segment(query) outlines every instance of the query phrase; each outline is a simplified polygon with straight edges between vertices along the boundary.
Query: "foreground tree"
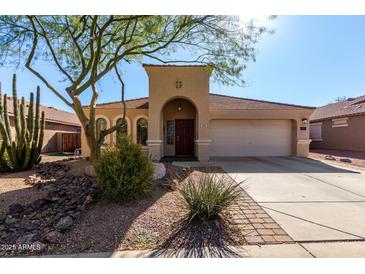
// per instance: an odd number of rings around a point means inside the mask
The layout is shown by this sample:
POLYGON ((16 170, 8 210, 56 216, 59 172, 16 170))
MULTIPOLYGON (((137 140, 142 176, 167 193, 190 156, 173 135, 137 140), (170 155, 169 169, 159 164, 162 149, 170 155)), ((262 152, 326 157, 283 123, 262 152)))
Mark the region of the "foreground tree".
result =
MULTIPOLYGON (((0 59, 3 63, 20 65, 24 59, 25 66, 67 105, 74 109, 84 130, 87 142, 91 151, 91 160, 96 159, 100 156, 100 149, 106 136, 122 126, 123 122, 106 129, 96 135, 95 110, 98 94, 96 83, 110 72, 115 72, 121 84, 123 104, 124 102, 124 83, 119 68, 127 63, 140 62, 145 58, 164 63, 177 63, 202 64, 206 65, 211 69, 215 80, 227 85, 238 84, 243 84, 242 73, 248 61, 255 60, 255 51, 254 46, 261 34, 265 31, 264 27, 255 25, 253 21, 241 25, 238 17, 228 16, 0 16, 0 59), (40 59, 53 64, 62 76, 64 90, 57 89, 47 78, 47 72, 38 70, 34 64, 40 59), (84 111, 79 97, 89 89, 92 91, 89 102, 89 113, 84 111), (186 52, 178 56, 188 56, 181 59, 176 59, 171 55, 178 50, 186 52)), ((124 103, 124 117, 126 108, 124 103)))

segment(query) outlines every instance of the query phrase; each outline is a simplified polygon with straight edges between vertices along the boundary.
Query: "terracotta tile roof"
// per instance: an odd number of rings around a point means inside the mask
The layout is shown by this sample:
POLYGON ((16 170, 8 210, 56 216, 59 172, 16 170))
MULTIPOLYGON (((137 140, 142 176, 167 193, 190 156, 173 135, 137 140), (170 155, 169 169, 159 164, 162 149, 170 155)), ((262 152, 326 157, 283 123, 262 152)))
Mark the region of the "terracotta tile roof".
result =
POLYGON ((354 116, 355 115, 365 114, 365 95, 354 98, 350 98, 344 101, 330 104, 317 108, 311 116, 309 121, 317 121, 335 118, 338 117, 354 116))
POLYGON ((268 109, 276 110, 297 109, 303 109, 301 108, 310 109, 314 109, 314 107, 311 107, 291 104, 281 103, 268 101, 251 99, 224 95, 210 93, 210 99, 209 105, 210 109, 220 109, 237 110, 268 109))
MULTIPOLYGON (((45 113, 46 122, 51 122, 61 124, 65 124, 69 125, 80 126, 80 123, 78 117, 73 113, 57 109, 53 107, 49 106, 41 105, 40 108, 40 112, 44 111, 45 113)), ((7 96, 8 101, 7 103, 8 107, 8 112, 12 117, 13 113, 13 97, 7 96)), ((26 104, 26 108, 25 111, 27 114, 28 110, 29 102, 25 100, 26 104)))
MULTIPOLYGON (((127 110, 128 108, 139 109, 148 109, 148 97, 144 97, 142 98, 141 98, 125 100, 127 106, 127 110)), ((103 103, 97 104, 97 107, 100 108, 123 108, 123 105, 121 101, 112 101, 114 102, 103 103)), ((86 108, 88 108, 88 106, 83 106, 86 108)))
MULTIPOLYGON (((223 110, 235 110, 268 109, 278 110, 295 109, 303 109, 301 108, 310 109, 315 109, 312 107, 302 106, 298 105, 288 104, 266 101, 235 97, 223 95, 215 94, 210 93, 209 102, 209 108, 216 110, 222 109, 223 110)), ((126 100, 127 108, 133 108, 148 109, 148 97, 138 99, 126 100)), ((121 101, 114 102, 98 104, 97 107, 102 108, 123 108, 121 101)))

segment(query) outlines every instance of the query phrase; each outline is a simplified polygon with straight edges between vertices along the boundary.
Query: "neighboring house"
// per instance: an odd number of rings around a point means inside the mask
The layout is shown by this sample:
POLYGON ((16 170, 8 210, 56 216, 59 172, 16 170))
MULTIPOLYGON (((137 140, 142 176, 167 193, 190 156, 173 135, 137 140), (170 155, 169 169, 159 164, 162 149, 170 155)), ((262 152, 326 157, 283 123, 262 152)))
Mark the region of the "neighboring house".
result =
POLYGON ((311 148, 320 149, 331 149, 355 151, 365 151, 365 96, 361 96, 356 98, 352 98, 336 103, 330 104, 317 108, 310 118, 310 138, 312 139, 311 148))
MULTIPOLYGON (((149 97, 127 101, 126 126, 120 130, 120 134, 129 134, 134 142, 141 144, 152 160, 160 160, 163 156, 185 157, 194 156, 201 161, 206 161, 212 158, 219 157, 264 156, 307 156, 309 151, 309 116, 313 113, 313 108, 303 106, 240 98, 209 93, 210 70, 204 66, 147 65, 143 65, 149 77, 149 97)), ((120 101, 97 105, 96 115, 98 128, 103 128, 115 125, 122 116, 123 105, 120 101)), ((89 156, 89 149, 82 133, 82 156, 89 156)), ((106 142, 114 145, 116 138, 116 133, 107 136, 106 142)))
MULTIPOLYGON (((80 138, 81 127, 77 116, 73 113, 57 109, 53 107, 41 105, 40 108, 40 112, 44 111, 46 120, 45 123, 44 138, 42 151, 43 153, 60 152, 73 152, 77 148, 81 148, 81 136, 80 138)), ((13 111, 13 97, 7 97, 8 102, 7 102, 11 128, 13 138, 14 140, 15 133, 13 111)), ((29 102, 26 101, 26 106, 25 113, 28 113, 29 102)))

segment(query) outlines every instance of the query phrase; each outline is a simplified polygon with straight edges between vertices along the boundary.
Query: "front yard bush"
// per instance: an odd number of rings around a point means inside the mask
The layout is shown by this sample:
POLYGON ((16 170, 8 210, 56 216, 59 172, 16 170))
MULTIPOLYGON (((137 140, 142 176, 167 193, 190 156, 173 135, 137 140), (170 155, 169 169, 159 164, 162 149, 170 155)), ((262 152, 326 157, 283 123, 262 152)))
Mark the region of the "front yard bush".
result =
POLYGON ((151 183, 153 173, 153 169, 150 161, 143 156, 140 145, 132 143, 130 139, 126 136, 121 136, 115 148, 107 148, 102 154, 101 158, 94 163, 95 172, 97 177, 98 184, 102 192, 103 197, 115 201, 119 201, 123 202, 142 197, 148 195, 151 191, 152 184, 151 183))
POLYGON ((181 186, 179 190, 187 206, 190 211, 191 219, 196 219, 209 220, 218 218, 219 214, 233 203, 240 195, 239 186, 227 178, 218 176, 213 174, 203 174, 197 177, 190 175, 181 186))

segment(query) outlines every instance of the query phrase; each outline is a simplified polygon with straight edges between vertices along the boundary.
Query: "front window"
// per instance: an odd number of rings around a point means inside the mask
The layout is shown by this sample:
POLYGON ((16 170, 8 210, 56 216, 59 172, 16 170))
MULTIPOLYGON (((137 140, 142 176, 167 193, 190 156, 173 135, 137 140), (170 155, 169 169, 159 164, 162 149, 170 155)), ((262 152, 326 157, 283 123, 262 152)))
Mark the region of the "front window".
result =
POLYGON ((106 129, 107 127, 107 123, 106 119, 102 118, 98 118, 96 121, 96 137, 99 138, 100 134, 101 131, 106 129))
POLYGON ((137 121, 137 143, 143 145, 144 147, 147 143, 148 122, 147 119, 143 118, 139 118, 137 121))
POLYGON ((123 122, 123 118, 119 118, 116 122, 116 124, 123 123, 122 126, 117 129, 117 140, 118 140, 120 136, 128 135, 127 134, 128 130, 128 126, 125 120, 123 122))

